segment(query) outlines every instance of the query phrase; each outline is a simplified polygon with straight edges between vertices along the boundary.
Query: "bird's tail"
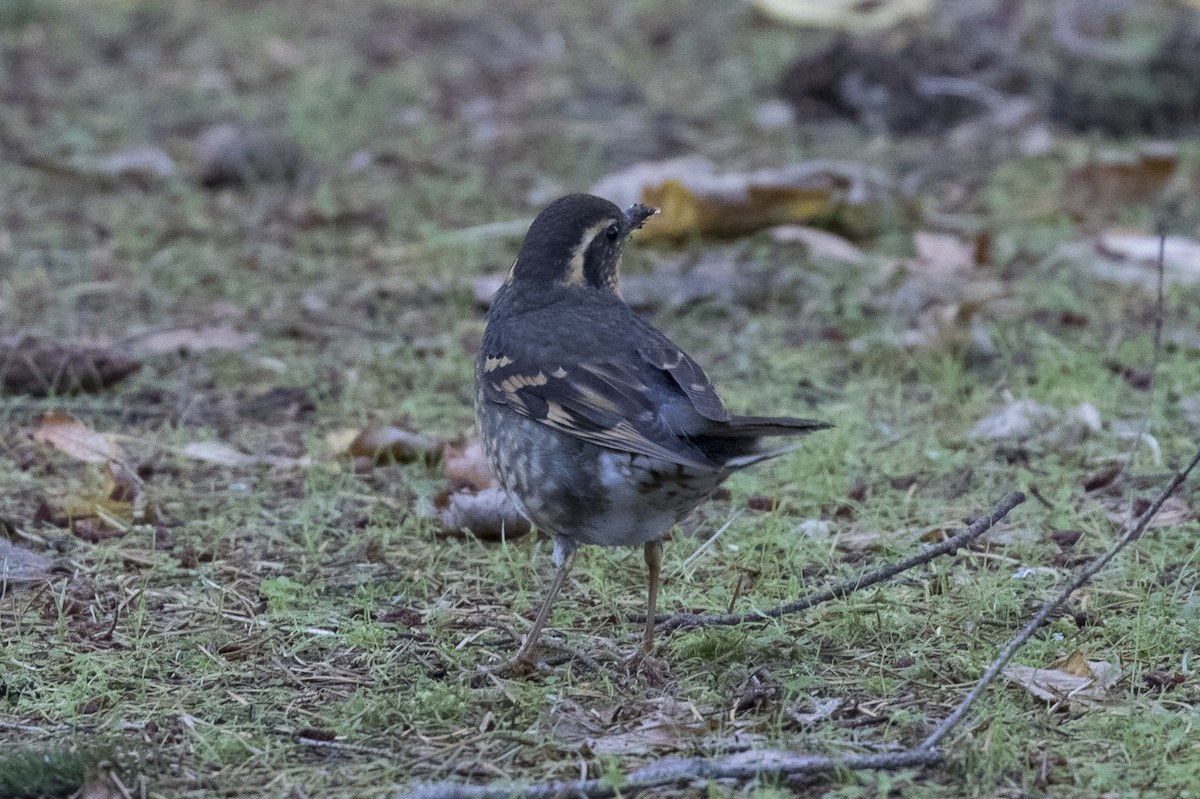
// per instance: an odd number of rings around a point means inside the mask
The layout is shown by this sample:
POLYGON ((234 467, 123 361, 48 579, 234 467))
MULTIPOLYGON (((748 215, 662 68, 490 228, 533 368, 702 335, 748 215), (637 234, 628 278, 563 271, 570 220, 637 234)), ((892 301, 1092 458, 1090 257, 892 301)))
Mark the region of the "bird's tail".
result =
POLYGON ((761 439, 779 437, 796 437, 834 426, 830 423, 817 420, 786 417, 738 416, 723 422, 710 434, 695 442, 706 455, 726 468, 738 469, 797 450, 802 444, 798 440, 775 446, 769 446, 761 439))

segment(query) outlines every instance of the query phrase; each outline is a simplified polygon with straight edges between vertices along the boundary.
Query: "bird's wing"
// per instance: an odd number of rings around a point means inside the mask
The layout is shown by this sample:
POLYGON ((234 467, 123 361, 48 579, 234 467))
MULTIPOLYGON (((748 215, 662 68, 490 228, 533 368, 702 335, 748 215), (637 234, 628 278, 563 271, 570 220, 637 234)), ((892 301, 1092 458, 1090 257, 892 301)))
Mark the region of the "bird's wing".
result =
POLYGON ((719 422, 729 421, 730 416, 712 384, 703 370, 693 359, 664 337, 659 336, 657 340, 639 347, 637 352, 647 364, 670 375, 675 384, 682 390, 695 410, 706 419, 719 422))
POLYGON ((670 384, 652 364, 635 361, 625 367, 611 360, 564 364, 539 363, 532 358, 489 352, 483 359, 480 377, 485 398, 565 433, 611 449, 644 454, 682 465, 711 468, 716 465, 691 443, 679 435, 663 412, 664 407, 688 400, 670 384))

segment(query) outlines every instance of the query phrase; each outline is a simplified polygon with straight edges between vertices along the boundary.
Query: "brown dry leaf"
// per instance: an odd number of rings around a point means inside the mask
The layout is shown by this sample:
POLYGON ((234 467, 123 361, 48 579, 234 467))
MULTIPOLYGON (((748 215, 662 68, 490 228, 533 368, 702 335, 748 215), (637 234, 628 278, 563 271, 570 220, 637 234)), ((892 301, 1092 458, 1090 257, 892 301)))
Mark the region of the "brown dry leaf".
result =
POLYGON ((1148 146, 1135 156, 1121 154, 1091 161, 1069 172, 1064 181, 1064 209, 1078 220, 1112 214, 1124 206, 1152 204, 1175 175, 1179 162, 1179 150, 1172 145, 1148 146))
POLYGON ((1096 674, 1087 660, 1082 650, 1077 649, 1066 655, 1057 659, 1051 664, 1051 668, 1058 669, 1074 676, 1091 679, 1095 678, 1096 674))
POLYGON ((127 455, 112 435, 96 432, 70 414, 56 410, 42 416, 32 434, 35 441, 47 444, 77 460, 92 463, 104 463, 110 461, 125 462, 127 455))
POLYGON ((493 487, 474 493, 462 492, 442 494, 436 503, 440 511, 440 523, 443 533, 458 534, 465 530, 483 540, 515 539, 531 532, 531 524, 519 511, 503 488, 493 487))
POLYGON ((1012 664, 1002 672, 1005 676, 1024 686, 1030 693, 1039 698, 1056 704, 1067 702, 1083 707, 1095 707, 1106 699, 1108 691, 1120 677, 1120 666, 1102 661, 1089 661, 1081 651, 1077 650, 1068 655, 1058 659, 1047 670, 1012 664))
POLYGON ((158 355, 170 353, 197 353, 216 350, 221 351, 241 352, 255 344, 261 337, 256 333, 242 333, 229 326, 211 326, 202 328, 184 328, 153 333, 135 342, 133 346, 136 351, 145 355, 158 355))
POLYGON ((444 466, 447 478, 452 488, 458 489, 467 488, 476 491, 481 491, 497 485, 482 445, 479 441, 473 440, 464 445, 449 443, 444 446, 444 466))
POLYGON ((376 465, 405 464, 410 463, 418 459, 429 461, 436 459, 441 453, 443 444, 438 439, 398 427, 390 426, 366 427, 352 440, 346 450, 340 454, 371 459, 376 465))
POLYGON ((227 444, 220 442, 190 442, 179 451, 183 456, 196 460, 223 466, 240 467, 266 465, 277 468, 308 468, 312 462, 308 457, 294 458, 266 455, 253 455, 242 452, 227 444))
POLYGON ((699 235, 728 237, 742 235, 776 225, 820 222, 862 235, 873 229, 887 180, 859 164, 825 161, 791 164, 777 168, 744 173, 715 174, 713 163, 701 157, 688 157, 660 162, 644 162, 601 180, 591 191, 623 206, 639 202, 659 208, 661 212, 647 220, 641 235, 653 239, 674 240, 699 235))
MULTIPOLYGON (((1176 527, 1192 519, 1196 516, 1185 500, 1175 494, 1166 499, 1149 524, 1148 528, 1159 528, 1176 527)), ((1106 515, 1115 524, 1124 525, 1130 517, 1130 508, 1126 505, 1119 508, 1109 510, 1106 515)), ((1132 515, 1135 519, 1148 508, 1148 501, 1142 500, 1134 503, 1132 515)))
POLYGON ((907 18, 928 15, 932 6, 932 0, 874 0, 868 3, 861 0, 749 0, 753 6, 774 21, 797 26, 826 28, 862 32, 888 28, 907 18))
POLYGON ((137 371, 142 364, 111 348, 89 345, 59 342, 31 336, 0 340, 0 393, 15 395, 41 396, 70 394, 77 392, 96 392, 109 387, 137 371))

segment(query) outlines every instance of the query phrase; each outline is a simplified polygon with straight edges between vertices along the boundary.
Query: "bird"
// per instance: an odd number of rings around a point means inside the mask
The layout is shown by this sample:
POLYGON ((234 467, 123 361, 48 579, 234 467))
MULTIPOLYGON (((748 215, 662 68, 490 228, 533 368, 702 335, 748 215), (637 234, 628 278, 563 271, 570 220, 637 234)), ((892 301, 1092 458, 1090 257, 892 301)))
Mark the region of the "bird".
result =
POLYGON ((779 442, 833 426, 823 421, 785 416, 732 416, 701 366, 622 299, 619 280, 623 245, 658 209, 638 203, 623 211, 611 201, 583 193, 557 198, 536 216, 503 283, 492 298, 475 367, 477 425, 491 469, 520 512, 553 540, 553 560, 557 569, 529 631, 509 666, 527 674, 537 669, 537 643, 557 595, 571 569, 579 545, 642 546, 648 574, 646 623, 639 656, 652 654, 663 536, 703 501, 733 472, 799 448, 799 441, 779 442))

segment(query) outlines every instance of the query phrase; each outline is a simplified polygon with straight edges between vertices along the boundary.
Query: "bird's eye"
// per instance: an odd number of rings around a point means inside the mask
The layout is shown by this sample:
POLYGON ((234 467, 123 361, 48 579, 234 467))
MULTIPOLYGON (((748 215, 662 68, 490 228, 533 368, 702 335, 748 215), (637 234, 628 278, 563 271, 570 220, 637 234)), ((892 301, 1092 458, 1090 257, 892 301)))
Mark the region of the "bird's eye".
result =
POLYGON ((605 235, 610 242, 615 242, 618 238, 620 233, 620 229, 618 225, 614 223, 609 226, 605 231, 605 235))

